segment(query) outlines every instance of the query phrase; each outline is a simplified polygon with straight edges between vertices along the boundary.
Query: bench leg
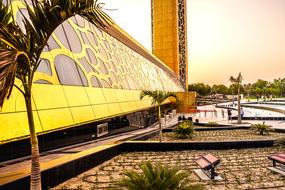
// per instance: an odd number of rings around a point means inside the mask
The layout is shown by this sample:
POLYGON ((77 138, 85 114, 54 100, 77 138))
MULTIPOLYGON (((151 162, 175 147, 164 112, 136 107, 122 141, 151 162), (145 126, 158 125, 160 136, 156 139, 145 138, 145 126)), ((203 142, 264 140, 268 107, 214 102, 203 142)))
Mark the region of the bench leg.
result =
POLYGON ((276 167, 276 161, 273 160, 273 167, 276 167))
POLYGON ((211 177, 210 175, 211 179, 214 179, 216 172, 215 174, 214 167, 212 167, 210 172, 212 173, 210 173, 211 177))

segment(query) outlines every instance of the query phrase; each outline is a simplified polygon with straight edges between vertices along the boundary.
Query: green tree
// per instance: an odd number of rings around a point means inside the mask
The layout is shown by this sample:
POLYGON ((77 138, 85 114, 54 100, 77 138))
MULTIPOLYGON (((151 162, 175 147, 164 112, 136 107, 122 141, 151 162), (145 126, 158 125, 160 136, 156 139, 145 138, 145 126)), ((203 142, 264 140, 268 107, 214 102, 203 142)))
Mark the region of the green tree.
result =
POLYGON ((195 91, 201 96, 205 96, 209 95, 211 91, 211 87, 209 85, 202 83, 194 83, 196 84, 192 84, 188 85, 188 91, 195 91))
POLYGON ((139 168, 141 169, 141 172, 134 171, 132 170, 124 172, 123 174, 125 177, 120 180, 118 184, 120 187, 124 187, 128 190, 202 190, 203 186, 199 184, 191 185, 188 179, 188 173, 177 168, 173 168, 165 166, 158 164, 155 165, 150 162, 144 162, 139 164, 139 168))
POLYGON ((241 113, 240 115, 241 111, 240 98, 240 88, 243 78, 241 74, 240 72, 237 77, 235 77, 231 76, 229 80, 231 80, 229 81, 237 85, 238 87, 238 94, 237 92, 238 96, 238 124, 241 124, 241 113))
POLYGON ((228 87, 222 84, 218 84, 220 85, 213 85, 212 87, 212 91, 218 94, 223 94, 224 95, 228 94, 229 90, 228 87))
POLYGON ((140 99, 142 99, 146 96, 150 97, 152 100, 152 105, 158 107, 158 119, 160 132, 159 136, 159 140, 161 143, 162 139, 162 134, 161 117, 161 106, 164 101, 169 98, 172 97, 177 101, 177 97, 175 93, 171 92, 167 92, 158 90, 154 91, 147 90, 143 90, 140 95, 140 99))
POLYGON ((244 84, 243 86, 245 93, 246 91, 248 101, 249 101, 250 91, 251 93, 252 87, 251 83, 247 83, 249 84, 244 84))
POLYGON ((28 13, 28 18, 23 13, 23 26, 21 29, 18 24, 14 19, 11 9, 2 1, 0 1, 0 107, 2 107, 5 99, 8 99, 14 86, 23 94, 26 106, 27 114, 29 125, 32 158, 31 173, 31 178, 30 189, 41 189, 41 181, 38 140, 36 134, 32 108, 31 94, 32 90, 34 73, 35 73, 41 61, 40 55, 46 45, 49 38, 55 29, 62 23, 69 18, 75 15, 79 15, 102 29, 112 22, 107 15, 100 10, 101 5, 95 0, 52 0, 54 1, 46 0, 23 0, 26 9, 28 13), (18 80, 21 85, 17 86, 14 79, 18 80))

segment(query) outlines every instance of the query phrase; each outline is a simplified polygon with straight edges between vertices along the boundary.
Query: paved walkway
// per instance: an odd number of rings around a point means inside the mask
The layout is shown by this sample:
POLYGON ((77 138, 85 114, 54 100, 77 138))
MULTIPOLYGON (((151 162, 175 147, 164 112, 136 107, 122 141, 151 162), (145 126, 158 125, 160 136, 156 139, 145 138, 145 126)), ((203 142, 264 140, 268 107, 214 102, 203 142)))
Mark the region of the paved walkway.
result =
MULTIPOLYGON (((117 145, 137 136, 150 132, 158 130, 158 125, 150 127, 136 130, 116 135, 109 137, 83 143, 54 150, 45 152, 42 152, 40 160, 41 164, 41 168, 43 171, 48 169, 76 159, 80 157, 94 153, 117 145)), ((0 187, 5 184, 30 175, 30 169, 31 165, 30 161, 30 157, 26 157, 17 160, 13 160, 5 162, 0 163, 0 187)), ((196 118, 201 122, 216 122, 220 124, 230 124, 235 126, 239 126, 235 121, 228 121, 227 117, 226 112, 222 113, 222 108, 215 108, 214 104, 208 106, 201 106, 197 109, 208 111, 194 114, 183 114, 187 117, 192 117, 194 122, 196 118)), ((285 129, 285 121, 266 121, 265 123, 274 127, 272 128, 285 129)), ((247 120, 241 126, 248 126, 253 123, 260 123, 263 121, 251 120, 247 120)), ((178 114, 171 121, 169 121, 166 127, 172 126, 177 123, 178 114)))
MULTIPOLYGON (((41 165, 41 170, 43 171, 48 169, 79 158, 83 156, 89 155, 102 150, 115 146, 133 138, 141 135, 147 133, 158 130, 158 124, 150 127, 128 132, 91 141, 61 148, 41 153, 40 161, 41 165)), ((30 157, 24 157, 22 158, 8 161, 0 163, 0 186, 22 178, 30 175, 30 171, 31 165, 30 157)), ((172 126, 177 123, 177 119, 179 115, 175 115, 177 116, 167 122, 166 128, 172 126)))
MULTIPOLYGON (((208 105, 206 106, 199 106, 198 108, 199 110, 203 110, 202 112, 194 114, 187 114, 187 116, 191 116, 193 119, 194 122, 196 120, 194 119, 199 119, 199 121, 203 123, 212 122, 216 122, 219 124, 231 125, 238 126, 249 126, 252 124, 258 123, 262 123, 264 121, 260 120, 246 120, 242 121, 244 123, 242 124, 236 124, 237 120, 229 121, 227 115, 225 108, 224 111, 224 115, 222 112, 222 108, 216 108, 215 105, 208 105), (213 111, 216 110, 216 113, 213 111), (206 114, 205 112, 206 109, 206 114)), ((266 120, 265 123, 271 126, 276 129, 281 129, 285 130, 285 121, 279 120, 266 120)), ((235 116, 237 115, 237 111, 233 111, 233 116, 235 116)))

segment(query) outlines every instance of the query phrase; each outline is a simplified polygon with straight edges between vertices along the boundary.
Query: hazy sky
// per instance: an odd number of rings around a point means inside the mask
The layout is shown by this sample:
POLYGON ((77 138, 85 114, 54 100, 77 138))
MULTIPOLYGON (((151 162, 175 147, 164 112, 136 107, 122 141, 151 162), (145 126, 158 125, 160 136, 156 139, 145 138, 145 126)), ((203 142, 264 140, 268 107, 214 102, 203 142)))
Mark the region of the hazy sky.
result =
MULTIPOLYGON (((244 77, 244 82, 254 82, 258 79, 270 80, 280 77, 285 77, 285 0, 187 0, 187 10, 189 58, 189 78, 190 82, 202 82, 210 84, 215 84, 222 83, 229 84, 228 78, 232 75, 236 75, 241 71, 244 77)), ((120 26, 149 50, 151 51, 151 23, 150 0, 104 0, 106 8, 117 9, 112 11, 106 11, 116 22, 120 26)))

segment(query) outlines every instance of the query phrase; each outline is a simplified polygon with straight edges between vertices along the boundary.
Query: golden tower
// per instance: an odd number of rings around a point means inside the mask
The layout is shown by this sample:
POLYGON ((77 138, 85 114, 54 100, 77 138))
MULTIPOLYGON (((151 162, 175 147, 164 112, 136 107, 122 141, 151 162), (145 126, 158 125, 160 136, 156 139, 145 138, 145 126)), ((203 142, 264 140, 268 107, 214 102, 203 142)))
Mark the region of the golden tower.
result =
POLYGON ((152 53, 166 64, 179 78, 185 89, 187 88, 188 82, 188 59, 187 46, 186 7, 186 0, 151 0, 152 16, 152 53))

